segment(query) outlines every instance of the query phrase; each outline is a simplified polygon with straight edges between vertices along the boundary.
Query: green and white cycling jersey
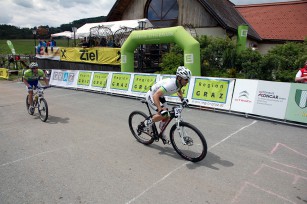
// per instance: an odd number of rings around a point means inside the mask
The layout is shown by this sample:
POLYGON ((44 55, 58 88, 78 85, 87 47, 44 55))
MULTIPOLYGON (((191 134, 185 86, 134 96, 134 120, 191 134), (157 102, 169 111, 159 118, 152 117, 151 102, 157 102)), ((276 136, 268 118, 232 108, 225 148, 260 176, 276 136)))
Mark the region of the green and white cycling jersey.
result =
POLYGON ((168 96, 178 92, 180 89, 180 88, 176 79, 177 78, 167 78, 160 81, 159 81, 151 87, 149 91, 147 92, 145 97, 149 105, 153 110, 157 111, 157 108, 155 104, 154 105, 153 97, 154 93, 160 90, 164 93, 163 94, 160 98, 160 103, 161 101, 162 106, 166 106, 164 96, 168 96))
POLYGON ((38 69, 38 71, 39 72, 35 73, 30 69, 29 69, 25 71, 24 74, 24 79, 28 81, 29 82, 38 81, 40 77, 45 77, 45 75, 43 71, 44 70, 38 69))
POLYGON ((149 92, 151 92, 151 96, 157 91, 160 89, 163 93, 163 96, 168 96, 178 92, 180 89, 180 87, 178 86, 176 78, 167 78, 162 80, 157 82, 157 83, 152 86, 149 92))

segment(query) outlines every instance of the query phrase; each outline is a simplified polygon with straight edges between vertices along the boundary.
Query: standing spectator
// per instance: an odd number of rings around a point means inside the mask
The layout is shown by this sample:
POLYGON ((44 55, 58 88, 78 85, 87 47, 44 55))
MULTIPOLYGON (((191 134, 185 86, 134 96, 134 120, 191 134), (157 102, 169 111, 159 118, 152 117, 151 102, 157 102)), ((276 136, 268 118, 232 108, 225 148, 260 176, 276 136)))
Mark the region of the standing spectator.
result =
POLYGON ((88 42, 86 37, 85 36, 81 43, 81 45, 83 48, 87 48, 91 46, 90 45, 89 42, 88 42))
POLYGON ((304 67, 300 68, 296 75, 295 80, 295 82, 306 83, 307 83, 307 61, 306 59, 304 67))
POLYGON ((105 37, 102 37, 100 41, 99 46, 106 47, 107 45, 107 41, 105 37))
POLYGON ((42 45, 44 48, 45 53, 48 53, 48 49, 46 39, 44 42, 43 40, 43 45, 42 45))
POLYGON ((36 50, 37 54, 41 55, 41 50, 43 46, 43 42, 40 38, 38 41, 38 47, 37 45, 36 50))
POLYGON ((52 53, 53 51, 53 47, 56 47, 56 41, 52 38, 51 39, 50 44, 51 50, 52 53))

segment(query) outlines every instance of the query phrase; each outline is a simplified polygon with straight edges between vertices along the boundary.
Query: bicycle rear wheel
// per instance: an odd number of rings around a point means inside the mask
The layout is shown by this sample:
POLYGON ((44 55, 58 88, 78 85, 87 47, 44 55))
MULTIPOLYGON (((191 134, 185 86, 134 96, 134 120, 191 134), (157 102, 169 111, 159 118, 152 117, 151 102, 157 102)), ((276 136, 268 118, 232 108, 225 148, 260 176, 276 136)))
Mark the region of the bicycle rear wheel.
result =
POLYGON ((38 107, 38 111, 40 116, 40 118, 44 123, 48 118, 48 108, 47 101, 43 98, 42 97, 39 101, 38 107))
POLYGON ((29 95, 27 95, 26 100, 26 104, 27 112, 31 115, 32 115, 34 114, 34 110, 32 113, 29 109, 30 105, 28 101, 29 95))
POLYGON ((200 161, 205 158, 205 157, 207 153, 207 144, 205 139, 201 132, 194 126, 188 123, 184 122, 180 122, 180 130, 178 131, 176 127, 176 124, 173 125, 170 131, 170 140, 176 152, 183 158, 189 161, 196 162, 200 161), (181 131, 182 135, 180 133, 181 131))
POLYGON ((142 130, 142 129, 140 126, 142 121, 143 123, 148 116, 144 113, 140 111, 134 111, 129 115, 129 119, 128 120, 130 129, 134 137, 141 143, 147 145, 152 144, 154 141, 153 137, 142 130))

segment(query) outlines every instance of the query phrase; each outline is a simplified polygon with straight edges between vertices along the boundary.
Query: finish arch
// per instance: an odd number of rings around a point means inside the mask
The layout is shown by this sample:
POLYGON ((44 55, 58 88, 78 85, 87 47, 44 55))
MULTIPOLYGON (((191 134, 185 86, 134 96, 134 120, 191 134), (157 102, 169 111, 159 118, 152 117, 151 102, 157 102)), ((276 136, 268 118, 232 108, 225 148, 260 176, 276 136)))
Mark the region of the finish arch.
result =
POLYGON ((191 70, 193 76, 201 76, 200 61, 200 47, 199 42, 192 37, 182 26, 177 26, 175 27, 165 28, 146 30, 137 30, 132 32, 124 43, 121 48, 121 72, 134 72, 134 51, 139 45, 144 44, 154 44, 175 43, 179 45, 184 51, 184 65, 191 70))

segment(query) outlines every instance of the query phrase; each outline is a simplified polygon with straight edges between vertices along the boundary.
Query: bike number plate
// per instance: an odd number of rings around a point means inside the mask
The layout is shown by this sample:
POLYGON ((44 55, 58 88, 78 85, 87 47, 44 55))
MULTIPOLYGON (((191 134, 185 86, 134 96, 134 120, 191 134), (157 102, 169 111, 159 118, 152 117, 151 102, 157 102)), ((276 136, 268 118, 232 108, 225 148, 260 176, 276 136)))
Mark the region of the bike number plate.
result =
POLYGON ((179 116, 182 110, 181 108, 175 108, 174 111, 175 116, 179 116))

